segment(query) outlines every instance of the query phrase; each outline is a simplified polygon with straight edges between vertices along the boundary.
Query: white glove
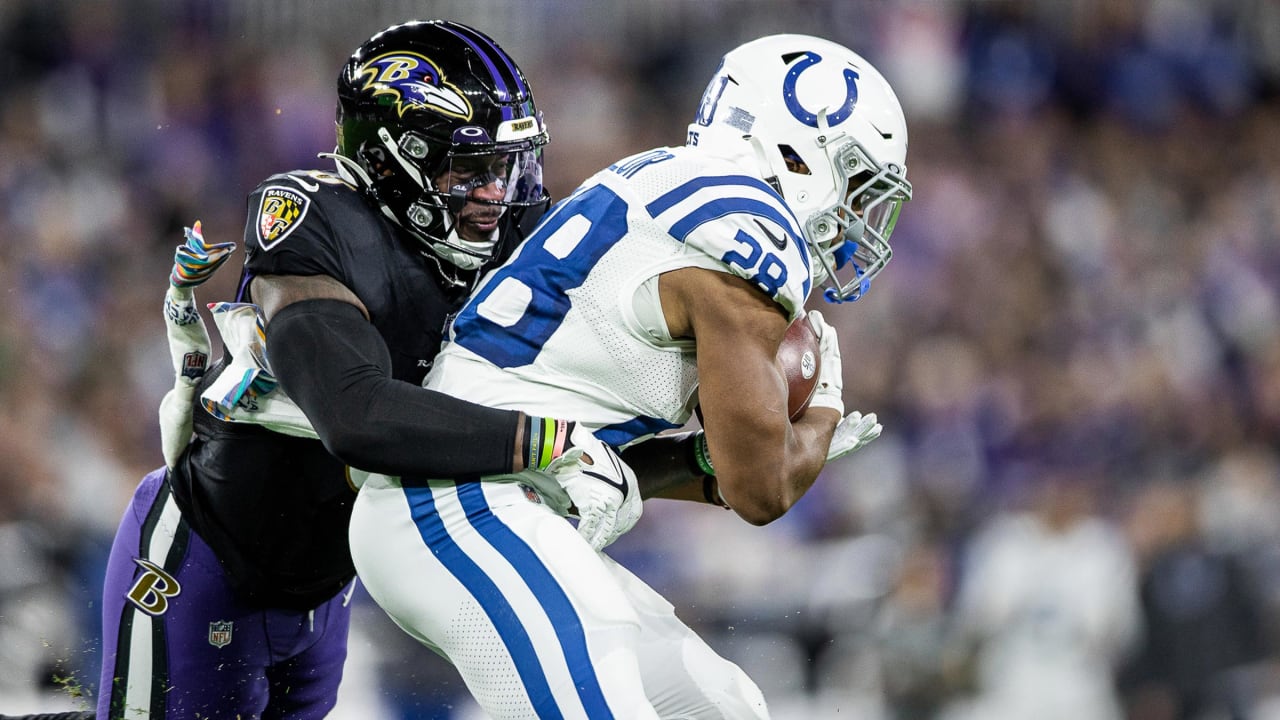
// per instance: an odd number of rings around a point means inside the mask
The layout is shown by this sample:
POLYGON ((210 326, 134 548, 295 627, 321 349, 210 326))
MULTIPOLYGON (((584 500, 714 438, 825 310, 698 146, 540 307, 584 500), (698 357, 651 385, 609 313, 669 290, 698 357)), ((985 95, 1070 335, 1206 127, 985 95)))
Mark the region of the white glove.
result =
POLYGON ((209 306, 228 358, 218 377, 205 386, 199 399, 203 409, 213 417, 223 421, 255 424, 286 435, 315 439, 319 436, 303 412, 279 385, 266 362, 263 340, 265 336, 264 322, 258 307, 252 304, 219 302, 209 306))
POLYGON ((192 228, 184 228, 185 243, 177 247, 164 302, 166 330, 174 375, 174 386, 162 399, 159 410, 162 450, 167 467, 172 468, 190 441, 192 429, 192 412, 196 387, 209 366, 210 338, 204 323, 195 306, 193 289, 207 280, 228 258, 235 247, 234 243, 208 244, 204 241, 200 222, 196 221, 192 228))
POLYGON ((864 416, 859 411, 854 411, 844 418, 837 426, 831 441, 827 455, 827 463, 863 448, 882 433, 883 427, 877 420, 876 413, 870 413, 864 416))
POLYGON ((642 512, 640 491, 634 471, 611 449, 581 424, 576 424, 569 437, 572 447, 548 466, 547 471, 554 477, 573 503, 579 520, 577 530, 596 551, 602 550, 635 525, 642 512), (584 455, 591 458, 590 464, 585 461, 584 455))
POLYGON ((820 311, 815 310, 807 312, 807 317, 819 338, 820 366, 818 380, 809 407, 825 407, 834 409, 843 416, 844 406, 842 396, 842 384, 843 380, 840 349, 836 329, 826 322, 820 311))
POLYGON ((161 401, 158 412, 163 456, 167 468, 173 469, 190 441, 193 428, 193 410, 194 386, 186 388, 176 386, 167 392, 161 401))

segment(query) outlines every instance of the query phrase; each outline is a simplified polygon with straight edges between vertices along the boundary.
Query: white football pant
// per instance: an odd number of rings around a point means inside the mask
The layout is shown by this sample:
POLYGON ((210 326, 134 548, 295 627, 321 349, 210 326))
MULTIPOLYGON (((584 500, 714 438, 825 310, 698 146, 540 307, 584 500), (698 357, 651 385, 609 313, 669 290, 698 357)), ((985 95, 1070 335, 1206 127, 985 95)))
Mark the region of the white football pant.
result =
POLYGON ((424 487, 401 488, 399 482, 375 475, 360 489, 351 520, 351 549, 359 576, 371 595, 402 629, 452 662, 481 707, 494 718, 638 719, 673 718, 734 720, 769 717, 761 691, 739 667, 718 655, 674 614, 673 606, 633 574, 603 554, 593 551, 567 520, 549 508, 536 492, 519 482, 455 483, 441 480, 424 487))

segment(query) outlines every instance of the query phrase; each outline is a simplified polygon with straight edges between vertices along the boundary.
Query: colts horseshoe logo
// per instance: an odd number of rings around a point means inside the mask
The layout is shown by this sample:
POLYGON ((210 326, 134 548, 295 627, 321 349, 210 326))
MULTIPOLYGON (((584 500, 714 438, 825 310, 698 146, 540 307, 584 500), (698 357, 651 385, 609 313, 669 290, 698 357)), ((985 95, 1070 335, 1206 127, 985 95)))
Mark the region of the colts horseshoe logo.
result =
MULTIPOLYGON (((802 106, 796 96, 796 84, 801 73, 822 60, 821 56, 811 51, 805 51, 798 62, 788 71, 783 84, 783 92, 785 104, 790 113, 799 121, 810 127, 818 128, 817 115, 802 106)), ((843 72, 847 89, 845 101, 839 108, 827 116, 828 126, 835 126, 841 123, 851 115, 858 98, 857 80, 859 76, 857 72, 846 67, 843 72)))

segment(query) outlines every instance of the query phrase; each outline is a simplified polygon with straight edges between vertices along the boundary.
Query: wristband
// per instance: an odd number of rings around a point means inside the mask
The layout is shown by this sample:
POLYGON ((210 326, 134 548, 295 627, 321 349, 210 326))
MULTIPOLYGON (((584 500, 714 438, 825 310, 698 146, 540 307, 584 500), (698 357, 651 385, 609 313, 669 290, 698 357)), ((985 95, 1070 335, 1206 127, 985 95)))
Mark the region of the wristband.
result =
POLYGON ((573 422, 552 418, 526 416, 523 448, 522 452, 526 468, 544 470, 554 460, 564 454, 570 444, 568 439, 574 427, 573 422))
POLYGON ((694 437, 692 446, 693 458, 699 470, 705 475, 711 477, 715 477, 715 471, 710 456, 704 431, 699 430, 694 437))

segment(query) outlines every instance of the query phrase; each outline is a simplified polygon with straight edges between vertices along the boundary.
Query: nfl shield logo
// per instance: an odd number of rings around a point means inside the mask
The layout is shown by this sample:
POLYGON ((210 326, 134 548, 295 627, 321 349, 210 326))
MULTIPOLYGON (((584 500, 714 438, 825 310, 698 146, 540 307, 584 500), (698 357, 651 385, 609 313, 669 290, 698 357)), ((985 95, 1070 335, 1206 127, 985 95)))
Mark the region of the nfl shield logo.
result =
POLYGON ((197 380, 201 378, 204 374, 208 364, 208 356, 202 352, 195 351, 184 354, 182 362, 182 376, 190 379, 197 380))
POLYGON ((216 621, 209 624, 209 640, 210 644, 218 648, 224 647, 232 641, 233 622, 229 621, 216 621))
POLYGON ((537 504, 541 504, 542 502, 541 496, 530 486, 521 482, 519 486, 523 491, 527 500, 532 503, 537 504))

